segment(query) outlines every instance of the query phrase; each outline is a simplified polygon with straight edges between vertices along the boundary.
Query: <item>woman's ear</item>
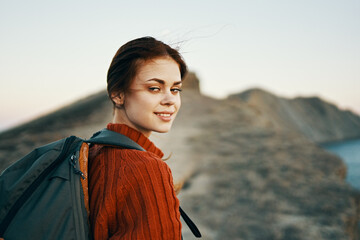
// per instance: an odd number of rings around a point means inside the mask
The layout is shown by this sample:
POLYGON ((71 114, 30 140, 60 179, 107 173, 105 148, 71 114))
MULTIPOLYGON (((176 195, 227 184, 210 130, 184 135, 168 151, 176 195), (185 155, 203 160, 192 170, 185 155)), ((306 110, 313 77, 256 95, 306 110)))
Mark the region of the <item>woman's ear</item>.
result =
POLYGON ((112 101, 115 103, 115 106, 120 107, 124 104, 124 101, 125 95, 122 91, 121 93, 112 93, 111 96, 112 101))

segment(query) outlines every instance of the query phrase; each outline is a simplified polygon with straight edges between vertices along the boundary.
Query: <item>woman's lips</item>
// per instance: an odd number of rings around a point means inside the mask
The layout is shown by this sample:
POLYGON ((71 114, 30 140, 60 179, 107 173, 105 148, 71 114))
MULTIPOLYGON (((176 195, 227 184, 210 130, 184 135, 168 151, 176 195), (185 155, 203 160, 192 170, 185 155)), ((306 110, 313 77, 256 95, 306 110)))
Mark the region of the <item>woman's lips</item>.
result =
POLYGON ((172 119, 173 112, 155 112, 155 113, 161 120, 166 121, 171 121, 172 119))

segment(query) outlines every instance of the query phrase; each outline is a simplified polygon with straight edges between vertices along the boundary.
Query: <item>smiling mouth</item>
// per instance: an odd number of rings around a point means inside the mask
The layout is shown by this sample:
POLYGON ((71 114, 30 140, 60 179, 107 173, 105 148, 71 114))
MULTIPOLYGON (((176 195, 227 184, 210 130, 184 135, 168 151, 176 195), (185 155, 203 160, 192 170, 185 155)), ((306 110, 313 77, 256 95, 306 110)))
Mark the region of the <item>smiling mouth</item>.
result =
POLYGON ((167 113, 156 113, 156 115, 165 117, 169 117, 173 114, 167 113))
POLYGON ((172 115, 175 113, 171 112, 155 112, 156 115, 163 121, 168 122, 172 120, 172 115))

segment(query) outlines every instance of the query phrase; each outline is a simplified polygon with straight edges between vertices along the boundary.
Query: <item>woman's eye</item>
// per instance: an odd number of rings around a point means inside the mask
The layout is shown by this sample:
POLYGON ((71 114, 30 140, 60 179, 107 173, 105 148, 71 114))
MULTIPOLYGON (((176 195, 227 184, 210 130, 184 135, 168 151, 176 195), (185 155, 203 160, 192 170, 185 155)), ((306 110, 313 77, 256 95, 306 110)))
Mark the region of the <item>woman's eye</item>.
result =
POLYGON ((174 88, 170 90, 174 93, 178 93, 182 91, 182 89, 180 88, 174 88))
POLYGON ((149 90, 153 92, 157 92, 161 90, 160 89, 159 87, 150 87, 149 90))

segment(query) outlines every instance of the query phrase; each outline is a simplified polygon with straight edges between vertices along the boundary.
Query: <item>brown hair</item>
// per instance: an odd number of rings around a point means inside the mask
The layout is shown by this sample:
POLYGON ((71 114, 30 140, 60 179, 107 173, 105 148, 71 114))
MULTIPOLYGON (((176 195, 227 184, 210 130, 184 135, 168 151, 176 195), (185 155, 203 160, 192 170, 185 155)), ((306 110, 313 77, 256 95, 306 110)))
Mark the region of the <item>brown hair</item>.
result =
POLYGON ((107 88, 108 94, 111 100, 111 94, 117 92, 126 92, 130 86, 137 73, 139 67, 142 59, 144 61, 160 57, 168 56, 178 63, 182 81, 187 73, 187 66, 179 52, 175 49, 166 44, 151 37, 143 37, 132 40, 121 46, 114 56, 109 68, 107 76, 107 88))

